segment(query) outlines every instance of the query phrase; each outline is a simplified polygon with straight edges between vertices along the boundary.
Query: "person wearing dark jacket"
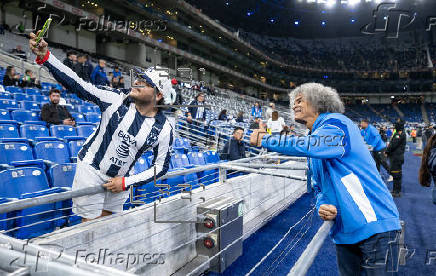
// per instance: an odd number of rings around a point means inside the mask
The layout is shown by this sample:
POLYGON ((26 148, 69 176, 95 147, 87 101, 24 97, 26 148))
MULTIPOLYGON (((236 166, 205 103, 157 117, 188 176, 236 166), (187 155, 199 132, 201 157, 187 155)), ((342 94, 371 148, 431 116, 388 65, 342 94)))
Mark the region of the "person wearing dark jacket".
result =
POLYGON ((87 61, 87 56, 85 55, 79 55, 77 59, 77 63, 74 66, 74 70, 80 78, 87 82, 91 82, 91 74, 93 70, 92 65, 88 62, 87 61))
POLYGON ((232 137, 225 145, 222 151, 220 156, 222 159, 229 160, 231 161, 240 159, 245 158, 245 146, 243 141, 244 131, 241 127, 236 127, 233 132, 233 136, 232 137))
POLYGON ((433 179, 434 186, 432 194, 433 202, 436 205, 436 135, 434 135, 429 138, 426 146, 423 151, 422 158, 421 166, 419 172, 419 180, 420 184, 424 187, 430 187, 433 179))
POLYGON ((244 112, 240 111, 237 116, 236 121, 237 122, 243 123, 244 121, 244 112))
POLYGON ((423 133, 422 137, 423 147, 424 149, 425 147, 427 143, 427 142, 434 133, 434 130, 432 125, 429 125, 425 130, 423 133))
POLYGON ((6 71, 3 80, 3 86, 18 86, 20 83, 20 78, 19 74, 16 74, 15 68, 12 66, 8 66, 6 69, 6 71))
POLYGON ((74 51, 70 51, 68 52, 67 53, 67 57, 64 59, 63 64, 69 67, 69 68, 74 70, 74 68, 77 62, 77 56, 75 52, 74 51))
POLYGON ((41 119, 49 124, 59 125, 60 124, 75 126, 75 120, 66 108, 65 106, 59 105, 60 95, 60 91, 57 89, 50 89, 49 95, 50 103, 45 104, 42 108, 41 113, 41 119))
POLYGON ((386 154, 389 158, 390 166, 390 173, 393 177, 393 186, 392 197, 401 197, 402 172, 402 166, 404 162, 404 155, 406 143, 406 135, 404 132, 404 122, 397 122, 395 125, 395 134, 392 138, 386 150, 386 154))

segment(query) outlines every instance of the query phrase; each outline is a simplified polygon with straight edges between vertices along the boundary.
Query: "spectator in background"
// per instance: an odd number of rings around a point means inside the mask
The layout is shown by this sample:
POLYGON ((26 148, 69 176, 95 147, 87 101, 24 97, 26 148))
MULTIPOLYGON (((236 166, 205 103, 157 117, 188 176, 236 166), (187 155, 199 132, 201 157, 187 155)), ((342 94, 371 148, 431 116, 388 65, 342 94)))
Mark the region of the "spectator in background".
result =
POLYGON ((12 66, 8 66, 6 69, 6 71, 3 80, 3 86, 18 86, 20 82, 20 75, 16 73, 15 68, 12 66))
POLYGON ((189 104, 188 111, 186 115, 187 117, 187 121, 189 124, 189 129, 194 138, 196 136, 194 135, 199 135, 204 132, 200 129, 201 123, 201 122, 205 122, 206 118, 206 111, 205 107, 203 107, 205 103, 205 97, 204 93, 200 92, 201 93, 198 93, 195 99, 189 104))
POLYGON ((26 52, 23 51, 21 45, 17 45, 16 48, 11 50, 10 53, 24 60, 27 60, 26 52))
POLYGON ((243 141, 242 142, 244 135, 244 129, 240 128, 241 127, 236 127, 233 132, 233 136, 232 137, 225 145, 220 155, 221 159, 233 161, 234 160, 245 158, 245 145, 243 141))
POLYGON ((67 53, 67 57, 64 59, 63 64, 70 68, 74 70, 75 65, 77 62, 77 56, 76 52, 72 51, 68 51, 67 53))
POLYGON ((244 113, 245 112, 241 111, 237 114, 236 122, 243 123, 244 121, 244 113))
POLYGON ((274 110, 275 112, 275 105, 274 103, 270 103, 269 106, 266 111, 266 119, 267 121, 272 118, 272 114, 274 110))
POLYGON ((120 88, 120 81, 119 77, 112 77, 111 86, 112 88, 116 88, 116 89, 120 88))
POLYGON ((5 34, 5 30, 4 32, 5 28, 4 24, 0 23, 0 35, 4 35, 5 34))
POLYGON ((218 117, 218 120, 222 121, 226 121, 228 120, 227 113, 227 109, 226 111, 225 109, 221 111, 218 117))
POLYGON ((251 115, 254 118, 258 118, 256 117, 262 118, 262 110, 260 106, 259 102, 256 102, 252 108, 251 115))
POLYGON ((413 143, 416 143, 417 131, 416 129, 412 129, 410 135, 412 137, 413 141, 413 143))
POLYGON ((122 75, 121 71, 120 71, 118 66, 115 66, 113 71, 112 74, 113 72, 113 77, 117 77, 118 78, 122 77, 122 75))
POLYGON ((106 61, 102 59, 100 59, 98 64, 94 69, 91 75, 91 80, 93 84, 98 85, 104 85, 109 86, 110 84, 105 71, 106 61))
POLYGON ((385 126, 381 126, 379 131, 381 138, 383 142, 387 143, 388 139, 386 133, 386 128, 385 126))
POLYGON ((41 110, 41 119, 49 124, 59 125, 60 124, 75 126, 75 120, 69 112, 65 107, 59 104, 60 98, 60 91, 57 89, 51 89, 49 93, 49 98, 50 102, 44 105, 41 110))
POLYGON ((382 165, 388 173, 390 171, 389 167, 387 163, 385 153, 386 145, 381 138, 381 136, 375 127, 369 124, 369 120, 363 119, 360 124, 363 131, 362 133, 364 140, 368 145, 372 147, 372 155, 376 164, 377 169, 380 173, 380 165, 382 165))
POLYGON ((41 88, 41 86, 36 78, 37 77, 33 75, 33 71, 32 71, 28 69, 25 72, 25 74, 22 79, 20 85, 22 87, 36 87, 41 88))
POLYGON ((260 127, 261 119, 260 117, 256 117, 252 123, 250 125, 249 129, 259 129, 260 127))
POLYGON ((124 77, 120 77, 119 82, 119 88, 125 88, 124 77))
POLYGON ((402 166, 404 162, 404 155, 406 143, 406 135, 404 132, 404 121, 398 121, 395 125, 395 133, 392 138, 386 150, 386 154, 389 158, 390 166, 390 173, 393 177, 393 187, 392 196, 397 197, 401 197, 402 173, 402 166))
POLYGON ((267 128, 270 130, 272 135, 280 134, 285 126, 286 126, 284 121, 283 117, 279 117, 277 110, 272 112, 272 117, 268 120, 267 124, 267 128))
POLYGON ((182 105, 183 103, 183 99, 181 93, 181 89, 179 88, 177 80, 174 77, 171 81, 173 88, 176 92, 176 98, 174 104, 175 105, 182 105))
POLYGON ((91 78, 90 77, 93 70, 92 65, 88 62, 87 57, 88 56, 84 54, 80 54, 77 58, 77 62, 74 67, 74 70, 80 78, 87 82, 91 82, 91 78))
POLYGON ((420 184, 424 187, 430 187, 432 180, 434 185, 432 195, 433 199, 433 203, 436 204, 436 135, 432 135, 428 140, 428 142, 423 151, 422 158, 421 166, 419 172, 419 180, 420 184))

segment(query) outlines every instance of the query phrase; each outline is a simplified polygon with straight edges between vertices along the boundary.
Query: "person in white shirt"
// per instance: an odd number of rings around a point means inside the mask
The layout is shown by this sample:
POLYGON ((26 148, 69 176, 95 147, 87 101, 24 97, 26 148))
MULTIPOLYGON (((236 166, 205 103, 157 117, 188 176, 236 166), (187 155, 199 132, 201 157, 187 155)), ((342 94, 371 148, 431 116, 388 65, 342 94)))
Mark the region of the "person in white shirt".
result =
POLYGON ((277 111, 273 111, 272 113, 272 117, 267 122, 267 127, 271 132, 273 134, 280 134, 280 133, 283 129, 285 127, 285 123, 283 118, 279 116, 277 111))
POLYGON ((266 111, 266 119, 268 120, 272 118, 272 114, 275 110, 275 105, 274 103, 270 103, 269 106, 266 111))

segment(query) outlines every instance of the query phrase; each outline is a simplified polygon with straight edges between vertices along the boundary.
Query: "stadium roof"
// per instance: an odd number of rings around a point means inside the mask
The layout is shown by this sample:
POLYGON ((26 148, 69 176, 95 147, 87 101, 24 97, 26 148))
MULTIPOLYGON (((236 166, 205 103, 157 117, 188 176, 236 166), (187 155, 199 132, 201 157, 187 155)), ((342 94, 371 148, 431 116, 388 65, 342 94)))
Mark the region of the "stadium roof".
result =
MULTIPOLYGON (((235 31, 240 28, 245 31, 249 31, 264 35, 277 36, 289 36, 299 38, 329 38, 361 35, 361 28, 372 21, 373 13, 382 2, 397 2, 397 8, 405 11, 412 16, 416 16, 414 23, 401 30, 405 31, 417 28, 424 30, 427 18, 431 16, 436 16, 436 0, 393 0, 389 1, 373 0, 246 0, 242 1, 232 0, 220 0, 216 1, 202 0, 185 0, 203 11, 206 14, 231 28, 235 31)), ((402 24, 407 25, 404 19, 402 24)))

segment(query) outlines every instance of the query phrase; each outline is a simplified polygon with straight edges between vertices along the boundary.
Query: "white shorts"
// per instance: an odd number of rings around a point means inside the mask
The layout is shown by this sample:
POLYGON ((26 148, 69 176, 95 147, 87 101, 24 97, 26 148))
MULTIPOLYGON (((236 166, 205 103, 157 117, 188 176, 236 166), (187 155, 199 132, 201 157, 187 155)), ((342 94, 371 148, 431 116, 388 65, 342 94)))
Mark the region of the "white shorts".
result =
MULTIPOLYGON (((78 216, 89 219, 93 219, 100 216, 103 210, 109 211, 113 213, 122 212, 124 204, 129 195, 129 191, 125 191, 118 193, 113 193, 109 191, 105 191, 105 192, 93 195, 79 197, 72 199, 73 203, 73 213, 78 216)), ((108 181, 111 177, 104 175, 88 164, 85 163, 78 160, 76 171, 72 187, 72 191, 94 186, 102 185, 108 181)))

